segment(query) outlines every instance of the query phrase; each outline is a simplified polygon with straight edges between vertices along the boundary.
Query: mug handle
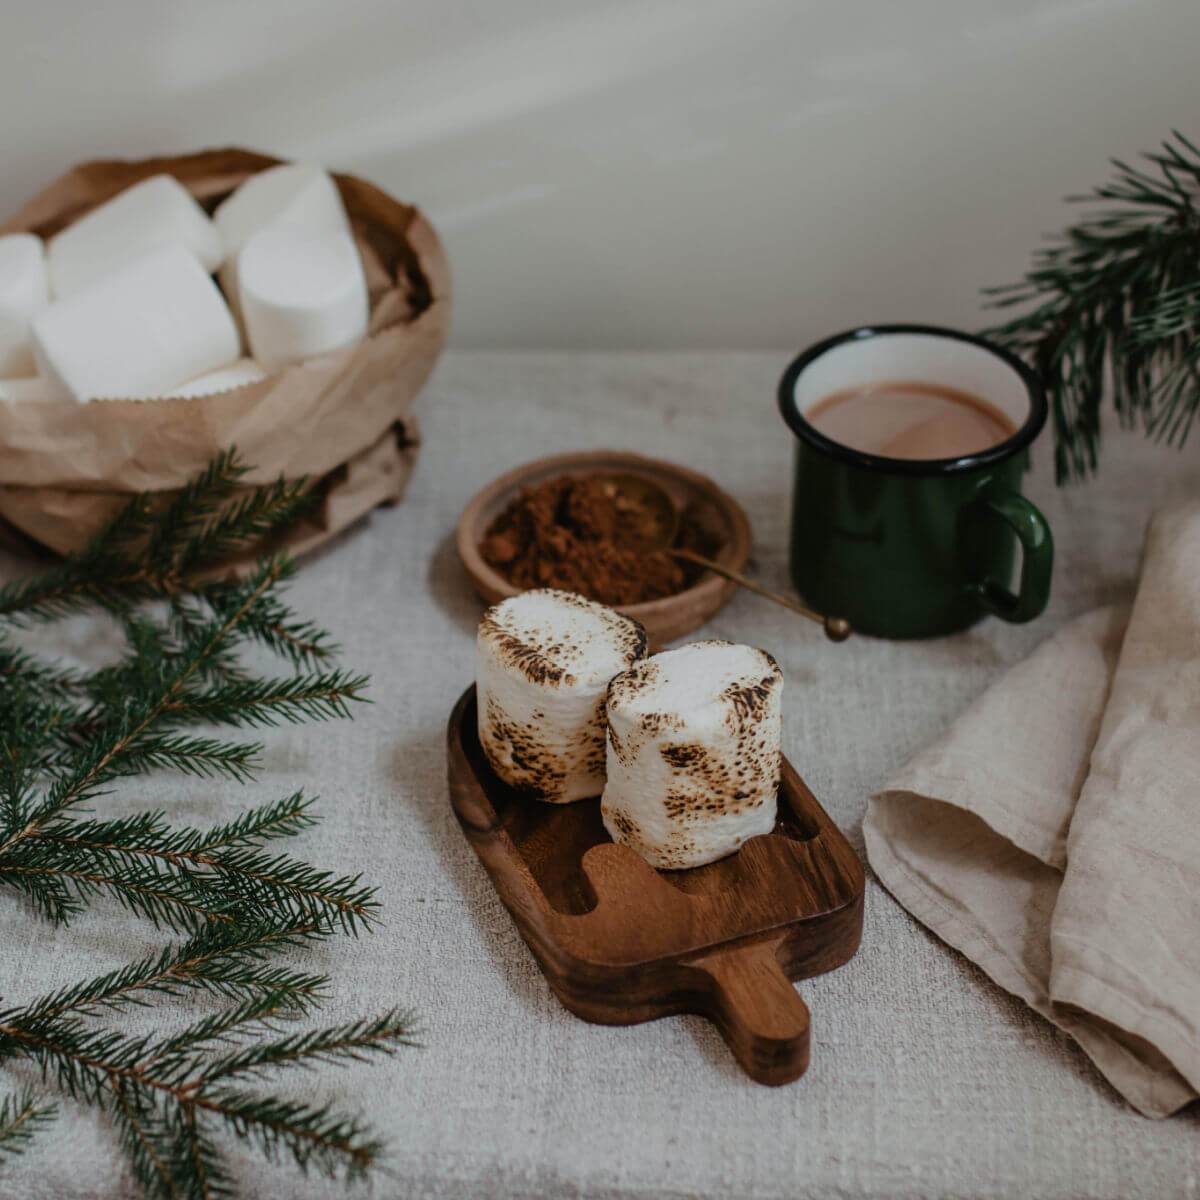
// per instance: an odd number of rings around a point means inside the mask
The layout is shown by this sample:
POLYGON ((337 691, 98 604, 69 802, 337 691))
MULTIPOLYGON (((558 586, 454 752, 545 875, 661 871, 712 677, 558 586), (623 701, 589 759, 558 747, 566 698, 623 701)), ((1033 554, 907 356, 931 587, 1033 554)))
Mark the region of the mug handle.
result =
POLYGON ((1015 595, 1005 587, 989 579, 970 584, 967 589, 985 609, 1009 622, 1023 623, 1040 616, 1049 600, 1054 554, 1053 538, 1048 524, 1042 513, 1021 494, 1011 491, 992 492, 978 498, 974 503, 1003 521, 1010 527, 1022 546, 1023 558, 1018 591, 1015 595))

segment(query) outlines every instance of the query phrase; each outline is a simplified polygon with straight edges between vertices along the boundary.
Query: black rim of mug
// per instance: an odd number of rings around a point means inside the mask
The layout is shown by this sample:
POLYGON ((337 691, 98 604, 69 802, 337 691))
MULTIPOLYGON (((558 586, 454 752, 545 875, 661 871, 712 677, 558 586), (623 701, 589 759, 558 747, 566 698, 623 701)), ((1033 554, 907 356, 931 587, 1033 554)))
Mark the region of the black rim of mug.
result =
POLYGON ((981 337, 950 328, 916 324, 882 324, 858 327, 829 337, 811 346, 792 361, 781 378, 778 391, 780 413, 793 433, 811 446, 834 458, 873 470, 912 476, 932 476, 963 472, 1002 462, 1029 446, 1043 429, 1047 418, 1048 407, 1044 389, 1038 376, 1020 359, 1005 349, 981 337), (856 450, 825 436, 805 419, 795 403, 794 392, 797 379, 808 366, 833 348, 846 343, 897 334, 934 336, 968 343, 991 353, 1017 373, 1026 387, 1030 406, 1027 418, 1014 435, 983 451, 959 457, 938 459, 897 459, 856 450))

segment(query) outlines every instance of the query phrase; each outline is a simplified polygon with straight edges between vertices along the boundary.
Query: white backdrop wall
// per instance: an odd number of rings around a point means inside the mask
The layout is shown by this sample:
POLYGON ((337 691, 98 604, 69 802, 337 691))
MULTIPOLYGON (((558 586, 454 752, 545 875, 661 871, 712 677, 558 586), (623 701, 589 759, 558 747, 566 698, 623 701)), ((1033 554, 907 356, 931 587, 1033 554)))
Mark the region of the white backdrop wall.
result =
POLYGON ((1108 155, 1132 156, 1177 126, 1200 139, 1200 4, 1195 0, 351 0, 116 0, 46 3, 5 0, 0 5, 0 107, 5 135, 0 210, 8 212, 71 163, 91 156, 148 154, 234 143, 320 161, 364 175, 427 210, 446 238, 457 283, 457 344, 496 347, 790 347, 860 321, 911 319, 978 325, 978 287, 1016 277, 1040 235, 1068 218, 1060 197, 1103 179, 1108 155))

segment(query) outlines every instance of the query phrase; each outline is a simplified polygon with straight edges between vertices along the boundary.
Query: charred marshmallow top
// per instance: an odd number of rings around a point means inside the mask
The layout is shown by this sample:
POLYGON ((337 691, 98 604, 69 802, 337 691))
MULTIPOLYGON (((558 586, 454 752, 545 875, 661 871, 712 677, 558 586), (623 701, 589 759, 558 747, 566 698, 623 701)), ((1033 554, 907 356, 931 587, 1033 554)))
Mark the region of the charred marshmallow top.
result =
POLYGON ((504 601, 486 612, 478 630, 476 660, 479 739, 490 764, 503 781, 548 802, 563 803, 599 794, 604 784, 605 752, 604 696, 610 680, 645 655, 646 633, 639 624, 606 607, 571 593, 547 589, 526 592, 504 601))
POLYGON ((648 658, 613 680, 607 694, 608 741, 607 780, 601 804, 605 826, 614 839, 627 844, 656 867, 675 869, 703 865, 736 851, 745 840, 774 828, 781 763, 781 701, 783 678, 776 661, 762 650, 726 642, 703 641, 648 658))

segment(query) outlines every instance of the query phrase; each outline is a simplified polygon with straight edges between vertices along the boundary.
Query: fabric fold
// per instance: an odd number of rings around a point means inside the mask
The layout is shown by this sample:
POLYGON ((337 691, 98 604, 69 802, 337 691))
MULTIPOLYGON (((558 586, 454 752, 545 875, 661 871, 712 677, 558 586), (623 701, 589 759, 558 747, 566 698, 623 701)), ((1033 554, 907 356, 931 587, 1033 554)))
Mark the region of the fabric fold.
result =
POLYGON ((940 740, 910 761, 869 804, 863 827, 868 856, 883 885, 923 924, 1074 1039, 1129 1102, 1146 1116, 1165 1117, 1195 1099, 1200 1088, 1200 657, 1200 501, 1161 514, 1151 528, 1135 607, 1099 609, 1067 624, 977 699, 940 740))

